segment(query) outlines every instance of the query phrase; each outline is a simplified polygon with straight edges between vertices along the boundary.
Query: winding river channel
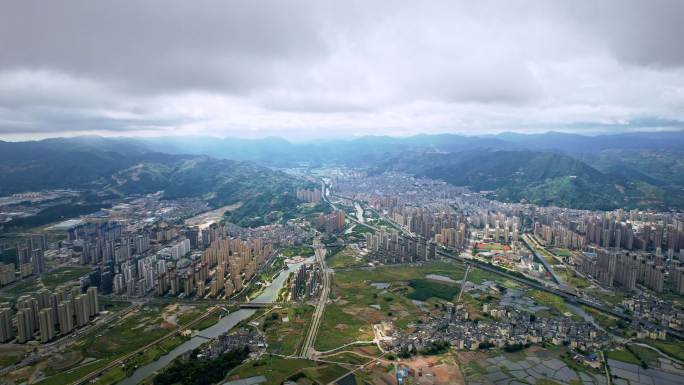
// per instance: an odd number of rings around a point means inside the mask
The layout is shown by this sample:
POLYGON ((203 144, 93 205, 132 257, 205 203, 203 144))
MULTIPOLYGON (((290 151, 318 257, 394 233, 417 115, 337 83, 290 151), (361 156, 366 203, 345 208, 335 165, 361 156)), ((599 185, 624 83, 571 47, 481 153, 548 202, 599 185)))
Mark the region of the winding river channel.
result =
MULTIPOLYGON (((145 379, 162 369, 170 363, 177 357, 200 346, 211 338, 218 336, 230 330, 241 321, 246 319, 253 315, 256 311, 255 309, 240 309, 220 319, 219 322, 208 328, 202 330, 196 335, 157 360, 141 367, 136 370, 133 375, 118 383, 120 385, 135 385, 140 383, 145 379)), ((275 302, 278 292, 282 287, 290 272, 296 271, 302 264, 313 262, 313 256, 303 261, 292 264, 288 264, 288 270, 282 271, 264 291, 250 302, 263 303, 275 302)))

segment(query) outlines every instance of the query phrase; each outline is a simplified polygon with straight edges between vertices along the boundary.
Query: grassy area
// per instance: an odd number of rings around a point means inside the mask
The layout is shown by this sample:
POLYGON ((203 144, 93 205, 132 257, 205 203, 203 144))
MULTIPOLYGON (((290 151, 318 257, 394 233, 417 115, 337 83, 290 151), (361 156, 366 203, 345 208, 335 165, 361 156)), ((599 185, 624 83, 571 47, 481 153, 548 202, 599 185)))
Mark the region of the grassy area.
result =
POLYGON ((326 364, 315 367, 307 368, 303 369, 301 372, 306 378, 315 381, 315 383, 323 384, 327 384, 332 382, 338 378, 342 376, 349 371, 337 365, 331 364, 326 364))
POLYGON ((0 368, 2 368, 19 362, 23 359, 24 355, 0 355, 0 368))
POLYGON ((176 347, 186 341, 190 337, 185 337, 178 335, 170 338, 138 354, 126 361, 126 363, 122 366, 118 366, 113 369, 106 372, 97 379, 96 384, 114 384, 132 375, 136 369, 158 359, 163 355, 168 353, 176 347))
POLYGON ((566 305, 564 300, 560 297, 550 293, 534 289, 527 291, 527 295, 537 303, 544 306, 548 307, 553 310, 554 310, 562 315, 571 311, 566 305))
POLYGON ((575 273, 575 272, 566 268, 555 268, 554 271, 569 285, 573 287, 581 289, 586 288, 592 285, 591 282, 575 273))
POLYGON ((622 349, 609 351, 607 354, 608 358, 637 365, 645 368, 650 367, 660 367, 659 359, 660 355, 659 353, 651 349, 632 344, 629 344, 622 349))
POLYGON ((288 257, 300 256, 304 257, 313 256, 315 253, 313 247, 309 246, 292 246, 287 248, 282 251, 283 256, 288 257))
POLYGON ((465 368, 465 371, 466 375, 480 374, 483 375, 487 374, 487 373, 486 369, 477 362, 475 361, 470 361, 465 368))
POLYGON ((361 365, 365 364, 371 360, 370 358, 347 352, 338 353, 333 355, 327 356, 323 359, 330 361, 345 363, 353 365, 361 365))
POLYGON ((684 362, 684 344, 679 341, 667 338, 669 339, 665 341, 655 340, 648 340, 642 341, 647 344, 655 347, 668 355, 677 359, 684 362))
POLYGON ((336 304, 326 306, 317 338, 314 345, 317 350, 322 351, 327 351, 358 340, 371 340, 373 335, 370 324, 344 311, 344 307, 336 304))
POLYGON ((622 362, 629 363, 636 365, 641 365, 640 359, 627 349, 622 349, 618 350, 617 349, 606 352, 607 358, 622 362))
POLYGON ((74 345, 82 349, 86 356, 98 358, 106 358, 125 354, 134 350, 167 334, 170 330, 161 328, 162 319, 160 314, 162 309, 157 307, 147 307, 138 311, 134 316, 128 317, 120 322, 111 326, 97 334, 91 334, 74 345))
POLYGON ((460 291, 460 287, 452 285, 440 283, 432 280, 422 279, 415 279, 410 282, 410 286, 415 290, 408 295, 409 298, 422 301, 425 301, 430 298, 437 298, 449 301, 453 301, 460 291))
POLYGON ((126 308, 132 304, 128 301, 116 300, 112 300, 111 298, 104 296, 99 296, 99 303, 101 307, 101 310, 104 310, 112 312, 117 312, 122 310, 126 308))
POLYGON ((45 287, 51 290, 65 283, 76 280, 91 271, 91 268, 82 266, 69 266, 67 267, 62 267, 58 268, 51 272, 41 277, 41 281, 45 287))
MULTIPOLYGON (((414 279, 423 278, 428 274, 436 274, 445 276, 455 280, 462 279, 465 270, 463 266, 451 263, 437 261, 419 265, 395 265, 381 266, 371 269, 361 269, 350 272, 336 274, 336 278, 342 282, 350 283, 362 281, 381 282, 408 281, 414 279)), ((474 272, 469 273, 469 281, 471 274, 474 272)))
POLYGON ((554 254, 560 257, 571 257, 572 255, 571 251, 567 249, 559 248, 555 248, 551 250, 554 254))
POLYGON ((193 330, 203 330, 212 326, 218 322, 221 318, 222 314, 221 312, 214 312, 201 321, 194 325, 192 327, 193 330))
POLYGON ((73 382, 98 369, 107 365, 113 359, 101 359, 61 372, 36 383, 40 385, 61 385, 73 382))
POLYGON ((374 233, 374 230, 366 226, 362 225, 356 225, 352 230, 352 234, 357 235, 363 235, 367 233, 374 233))
POLYGON ((616 291, 606 292, 602 290, 598 289, 588 289, 586 293, 592 296, 607 304, 611 305, 616 306, 622 303, 625 298, 624 294, 616 291))
POLYGON ((468 275, 468 281, 480 284, 486 281, 490 281, 502 283, 507 287, 517 287, 520 285, 515 282, 494 273, 489 272, 484 270, 475 268, 471 268, 471 269, 468 275))
POLYGON ((543 249, 537 248, 535 248, 535 250, 539 256, 540 255, 548 264, 553 265, 557 263, 557 262, 550 253, 543 249))
POLYGON ((25 294, 28 294, 36 290, 36 283, 37 277, 33 276, 34 277, 28 277, 14 284, 13 286, 4 288, 0 291, 0 297, 11 299, 18 297, 25 294))
POLYGON ((413 271, 398 267, 391 269, 380 269, 386 272, 381 278, 391 278, 383 282, 391 284, 387 290, 380 290, 370 284, 377 281, 360 279, 357 274, 361 273, 366 274, 365 270, 361 271, 357 270, 336 273, 330 297, 337 299, 339 304, 344 308, 345 312, 369 325, 385 320, 393 321, 398 327, 405 328, 410 322, 415 321, 421 316, 421 312, 407 296, 415 290, 408 285, 410 280, 396 279, 388 277, 388 272, 395 273, 402 277, 409 273, 416 277, 422 277, 424 271, 413 271))
POLYGON ((367 264, 368 260, 367 258, 362 258, 352 247, 348 246, 343 249, 327 258, 327 263, 330 268, 337 269, 355 267, 363 266, 367 264))
POLYGON ((590 314, 597 322, 600 326, 606 329, 611 329, 618 326, 618 319, 612 316, 608 315, 593 308, 583 305, 580 307, 586 312, 590 314))
POLYGON ((281 384, 289 378, 305 368, 316 367, 316 363, 305 359, 287 359, 275 356, 269 356, 253 361, 248 361, 229 372, 226 379, 247 378, 260 375, 265 376, 267 380, 266 384, 281 384))
POLYGON ((18 265, 17 253, 16 248, 11 247, 0 252, 0 263, 6 263, 4 264, 14 263, 16 267, 16 265, 18 265))
MULTIPOLYGON (((185 325, 195 320, 200 317, 207 312, 209 306, 205 305, 199 305, 193 306, 193 308, 185 311, 177 317, 176 322, 179 325, 185 325)), ((197 327, 193 327, 193 329, 198 329, 197 327)))
POLYGON ((659 353, 649 348, 631 344, 630 349, 651 367, 659 367, 660 365, 659 359, 661 356, 659 353))
POLYGON ((410 265, 383 266, 372 269, 362 269, 339 272, 335 274, 331 295, 335 302, 326 307, 315 348, 321 351, 330 350, 351 342, 372 339, 372 325, 386 320, 391 321, 400 329, 406 329, 410 323, 419 321, 423 313, 410 299, 415 298, 427 301, 426 306, 434 307, 433 311, 441 311, 437 298, 452 300, 460 290, 457 285, 450 285, 425 279, 426 274, 437 274, 454 279, 462 278, 464 270, 458 265, 441 262, 435 262, 423 265, 410 265), (386 283, 390 286, 384 290, 371 286, 371 283, 386 283))
POLYGON ((308 305, 303 305, 286 309, 274 310, 265 317, 262 326, 262 330, 265 334, 268 343, 269 351, 280 354, 289 355, 297 353, 300 347, 309 324, 313 313, 313 307, 308 305), (287 317, 287 322, 282 321, 287 317))
POLYGON ((367 221, 369 222, 369 224, 373 225, 376 227, 382 227, 388 229, 396 229, 395 225, 387 220, 383 219, 371 219, 367 221))

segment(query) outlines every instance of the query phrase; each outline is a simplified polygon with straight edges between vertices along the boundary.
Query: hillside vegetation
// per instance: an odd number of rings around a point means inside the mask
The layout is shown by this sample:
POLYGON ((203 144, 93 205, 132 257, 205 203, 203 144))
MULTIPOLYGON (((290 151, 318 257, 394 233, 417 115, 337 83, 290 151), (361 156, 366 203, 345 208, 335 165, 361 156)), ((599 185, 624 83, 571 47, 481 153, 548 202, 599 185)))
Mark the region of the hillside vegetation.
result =
POLYGON ((479 150, 451 154, 437 153, 415 154, 392 159, 375 168, 373 172, 394 171, 403 171, 418 176, 440 179, 457 186, 465 186, 477 191, 485 191, 491 197, 499 200, 516 202, 523 201, 544 205, 585 209, 598 209, 605 210, 620 207, 642 207, 655 208, 682 207, 682 193, 667 192, 662 188, 643 180, 631 179, 623 175, 602 172, 575 158, 555 153, 523 150, 519 151, 501 151, 479 150))
POLYGON ((206 200, 211 206, 216 207, 241 202, 241 207, 230 213, 230 220, 242 224, 262 224, 268 221, 267 216, 274 211, 290 211, 299 203, 293 195, 301 181, 282 172, 252 163, 213 158, 205 156, 161 154, 137 150, 108 151, 112 146, 102 147, 97 143, 84 143, 78 146, 65 145, 59 146, 50 141, 15 143, 0 142, 0 195, 57 188, 71 188, 103 191, 120 196, 164 192, 164 197, 170 199, 195 197, 206 200))

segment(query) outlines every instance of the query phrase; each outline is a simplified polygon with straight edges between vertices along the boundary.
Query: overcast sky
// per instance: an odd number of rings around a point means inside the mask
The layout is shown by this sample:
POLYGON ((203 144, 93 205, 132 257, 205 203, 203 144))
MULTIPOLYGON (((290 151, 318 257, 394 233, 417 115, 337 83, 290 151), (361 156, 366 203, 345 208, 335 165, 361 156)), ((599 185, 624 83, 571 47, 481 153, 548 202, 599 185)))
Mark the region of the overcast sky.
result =
POLYGON ((556 130, 590 133, 684 128, 684 1, 444 1, 242 1, 19 1, 0 1, 0 139, 13 140, 29 138, 89 134, 125 136, 144 135, 282 136, 292 139, 449 132, 481 135, 503 131, 533 132, 556 130))

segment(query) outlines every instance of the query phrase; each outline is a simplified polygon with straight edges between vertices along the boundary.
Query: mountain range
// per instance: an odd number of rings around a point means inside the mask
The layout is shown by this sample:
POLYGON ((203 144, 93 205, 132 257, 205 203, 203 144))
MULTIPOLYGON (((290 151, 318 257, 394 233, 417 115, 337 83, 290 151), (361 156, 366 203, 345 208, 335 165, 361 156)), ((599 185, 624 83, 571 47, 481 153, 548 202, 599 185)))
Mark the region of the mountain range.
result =
POLYGON ((107 193, 107 197, 152 193, 163 190, 165 197, 170 199, 192 197, 204 199, 213 207, 241 203, 240 207, 231 213, 233 221, 242 224, 264 224, 263 217, 275 210, 286 210, 298 205, 294 194, 296 188, 306 183, 282 172, 252 162, 213 158, 203 155, 184 155, 157 153, 124 139, 88 138, 58 139, 20 143, 0 142, 0 195, 29 191, 65 188, 102 191, 107 193))
POLYGON ((492 136, 420 135, 409 137, 368 137, 299 143, 273 137, 260 139, 212 138, 112 138, 90 137, 60 138, 26 142, 0 142, 0 194, 59 187, 106 188, 122 194, 141 193, 164 190, 168 197, 198 196, 215 206, 247 200, 250 196, 260 197, 249 202, 262 202, 266 196, 269 204, 245 205, 244 211, 254 210, 256 217, 266 214, 270 206, 288 206, 286 191, 292 191, 299 182, 274 168, 300 166, 343 166, 363 168, 373 172, 394 170, 444 180, 452 184, 486 192, 493 198, 508 201, 525 201, 545 205, 591 209, 633 208, 684 209, 684 131, 587 136, 554 132, 531 134, 504 133, 492 136))

